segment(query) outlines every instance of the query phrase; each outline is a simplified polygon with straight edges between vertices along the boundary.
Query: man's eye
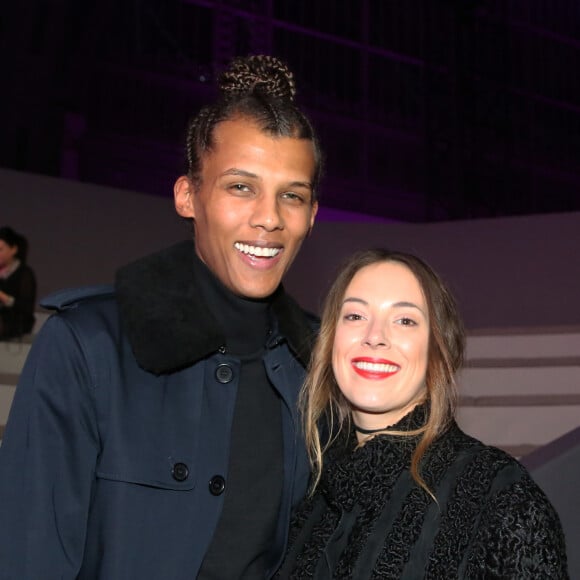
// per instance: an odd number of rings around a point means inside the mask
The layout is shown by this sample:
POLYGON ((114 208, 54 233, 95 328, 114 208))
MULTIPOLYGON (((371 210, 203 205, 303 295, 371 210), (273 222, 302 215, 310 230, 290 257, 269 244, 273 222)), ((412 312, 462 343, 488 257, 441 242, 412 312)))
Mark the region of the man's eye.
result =
POLYGON ((239 183, 237 183, 230 186, 230 189, 234 190, 236 192, 248 192, 251 190, 250 189, 247 185, 239 183))
POLYGON ((282 194, 282 198, 295 202, 303 202, 304 200, 303 196, 294 192, 286 192, 282 194))

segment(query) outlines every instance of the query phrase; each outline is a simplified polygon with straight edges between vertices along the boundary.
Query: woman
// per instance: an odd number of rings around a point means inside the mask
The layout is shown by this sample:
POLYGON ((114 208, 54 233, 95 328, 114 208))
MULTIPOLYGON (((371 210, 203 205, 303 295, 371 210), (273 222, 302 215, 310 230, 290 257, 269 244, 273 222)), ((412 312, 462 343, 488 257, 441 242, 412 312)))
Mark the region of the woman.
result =
POLYGON ((437 275, 424 262, 409 254, 371 249, 354 255, 340 273, 327 298, 318 341, 302 396, 306 439, 313 468, 313 488, 295 514, 291 526, 289 547, 278 578, 420 579, 481 578, 567 578, 565 544, 559 519, 547 498, 515 459, 464 434, 454 421, 457 398, 454 377, 463 360, 464 333, 455 302, 437 275), (318 425, 327 425, 321 436, 318 425))
POLYGON ((34 324, 34 312, 36 296, 36 283, 34 274, 30 267, 26 265, 27 243, 26 239, 9 227, 0 227, 0 339, 5 339, 18 337, 31 331, 34 324))

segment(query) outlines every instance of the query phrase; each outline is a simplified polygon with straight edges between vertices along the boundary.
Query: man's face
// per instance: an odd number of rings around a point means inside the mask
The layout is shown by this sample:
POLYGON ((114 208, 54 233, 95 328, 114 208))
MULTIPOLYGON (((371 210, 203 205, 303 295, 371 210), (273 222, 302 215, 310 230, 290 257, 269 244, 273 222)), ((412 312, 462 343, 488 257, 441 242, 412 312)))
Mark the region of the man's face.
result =
POLYGON ((248 119, 236 119, 222 122, 214 129, 214 148, 203 157, 200 183, 197 189, 185 175, 178 179, 174 187, 176 209, 181 216, 194 218, 197 254, 227 288, 239 295, 251 298, 265 298, 275 291, 297 254, 314 221, 318 205, 312 202, 312 182, 315 166, 313 145, 311 141, 286 137, 274 137, 264 133, 248 119))

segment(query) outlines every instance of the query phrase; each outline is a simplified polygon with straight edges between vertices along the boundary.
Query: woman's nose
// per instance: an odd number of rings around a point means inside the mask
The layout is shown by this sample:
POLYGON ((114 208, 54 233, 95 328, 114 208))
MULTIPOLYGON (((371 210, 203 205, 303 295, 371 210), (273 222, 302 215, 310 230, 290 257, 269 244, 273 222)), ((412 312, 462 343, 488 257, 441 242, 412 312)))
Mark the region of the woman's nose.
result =
POLYGON ((390 343, 384 325, 376 323, 374 323, 369 326, 363 342, 372 348, 386 347, 390 346, 390 343))

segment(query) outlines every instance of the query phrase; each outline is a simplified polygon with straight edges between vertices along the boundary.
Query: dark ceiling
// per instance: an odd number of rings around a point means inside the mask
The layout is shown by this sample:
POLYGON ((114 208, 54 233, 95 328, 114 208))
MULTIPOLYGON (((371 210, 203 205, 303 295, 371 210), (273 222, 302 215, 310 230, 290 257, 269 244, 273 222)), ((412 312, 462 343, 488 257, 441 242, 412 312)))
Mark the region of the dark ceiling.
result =
POLYGON ((211 94, 215 73, 235 54, 272 53, 286 60, 296 74, 300 101, 309 111, 319 131, 327 159, 321 202, 328 207, 417 222, 580 210, 580 4, 575 0, 404 0, 257 0, 253 1, 157 0, 32 0, 4 5, 0 23, 3 88, 1 96, 0 166, 169 196, 174 179, 182 170, 182 142, 186 121, 211 94))

